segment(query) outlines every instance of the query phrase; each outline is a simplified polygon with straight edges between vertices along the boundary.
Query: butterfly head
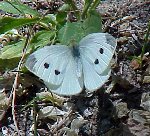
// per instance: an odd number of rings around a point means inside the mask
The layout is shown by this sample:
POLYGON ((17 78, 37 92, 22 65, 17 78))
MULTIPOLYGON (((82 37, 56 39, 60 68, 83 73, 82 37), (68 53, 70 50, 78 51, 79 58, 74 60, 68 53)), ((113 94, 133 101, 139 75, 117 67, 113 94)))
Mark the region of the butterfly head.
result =
POLYGON ((78 57, 76 58, 80 57, 79 46, 72 46, 71 50, 74 57, 78 57))
POLYGON ((70 43, 70 46, 72 54, 74 57, 79 57, 80 55, 78 43, 77 44, 76 40, 72 39, 70 43))

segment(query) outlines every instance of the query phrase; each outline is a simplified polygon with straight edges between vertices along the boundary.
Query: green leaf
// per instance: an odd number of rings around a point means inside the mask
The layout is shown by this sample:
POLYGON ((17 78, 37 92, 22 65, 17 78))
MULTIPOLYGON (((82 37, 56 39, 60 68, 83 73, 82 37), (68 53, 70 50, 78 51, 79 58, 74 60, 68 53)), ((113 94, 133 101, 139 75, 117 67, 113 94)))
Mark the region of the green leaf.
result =
POLYGON ((69 6, 70 4, 70 8, 71 6, 74 11, 79 9, 77 8, 75 2, 72 0, 65 0, 65 4, 66 2, 69 6))
POLYGON ((40 20, 38 19, 40 18, 16 18, 8 17, 4 17, 0 19, 0 34, 2 34, 9 30, 13 29, 14 28, 18 28, 16 27, 22 26, 26 24, 30 24, 35 23, 40 20))
POLYGON ((50 25, 55 26, 57 24, 56 17, 54 14, 48 14, 40 21, 46 24, 47 25, 52 24, 50 25))
POLYGON ((80 22, 72 22, 74 23, 67 22, 65 26, 60 29, 58 33, 58 38, 61 44, 68 45, 70 44, 72 40, 74 40, 78 43, 82 38, 84 36, 84 32, 81 26, 82 26, 82 23, 80 22))
POLYGON ((32 45, 29 45, 33 47, 34 45, 34 48, 42 47, 50 43, 50 41, 54 35, 56 33, 52 31, 48 31, 45 30, 41 31, 35 34, 35 35, 32 39, 30 43, 32 45))
POLYGON ((91 33, 93 33, 100 32, 102 28, 101 18, 99 14, 95 11, 90 11, 90 13, 88 15, 87 19, 86 19, 82 22, 72 22, 74 23, 67 22, 65 26, 61 28, 58 32, 58 38, 61 43, 66 45, 70 44, 72 40, 74 40, 78 43, 83 37, 91 33))
MULTIPOLYGON (((10 45, 4 46, 4 49, 3 47, 0 53, 0 70, 9 69, 15 68, 17 65, 19 60, 22 55, 22 51, 24 47, 25 41, 26 40, 21 40, 23 41, 20 41, 16 43, 10 45)), ((42 47, 49 43, 50 43, 50 39, 54 36, 55 33, 50 31, 41 31, 37 33, 32 39, 30 44, 31 44, 28 48, 26 52, 26 54, 28 54, 31 52, 33 45, 34 47, 35 48, 42 47)))
POLYGON ((12 1, 14 2, 11 1, 7 2, 4 1, 0 2, 0 9, 7 12, 15 14, 24 14, 22 15, 27 14, 35 16, 39 16, 39 13, 35 10, 31 9, 30 7, 19 2, 12 1))
POLYGON ((69 4, 63 4, 58 10, 59 12, 63 12, 71 10, 70 9, 70 8, 69 4))
POLYGON ((61 26, 65 24, 67 16, 67 12, 60 12, 60 13, 56 15, 56 20, 61 26))
POLYGON ((12 69, 16 68, 20 59, 21 58, 15 58, 11 59, 0 59, 0 71, 8 70, 9 68, 9 70, 12 69))
POLYGON ((24 41, 20 41, 16 43, 9 45, 3 47, 1 51, 0 58, 1 59, 9 59, 21 57, 23 48, 24 46, 25 41, 23 40, 24 41))
MULTIPOLYGON (((20 41, 16 43, 9 45, 3 47, 0 53, 0 70, 12 69, 16 67, 22 54, 22 51, 24 47, 25 41, 26 40, 21 40, 23 41, 20 41)), ((32 48, 28 49, 27 53, 29 53, 29 50, 32 48)))
POLYGON ((101 32, 102 30, 102 22, 101 17, 99 13, 97 11, 93 10, 94 11, 90 11, 87 17, 83 23, 83 28, 86 36, 87 35, 91 33, 101 32))

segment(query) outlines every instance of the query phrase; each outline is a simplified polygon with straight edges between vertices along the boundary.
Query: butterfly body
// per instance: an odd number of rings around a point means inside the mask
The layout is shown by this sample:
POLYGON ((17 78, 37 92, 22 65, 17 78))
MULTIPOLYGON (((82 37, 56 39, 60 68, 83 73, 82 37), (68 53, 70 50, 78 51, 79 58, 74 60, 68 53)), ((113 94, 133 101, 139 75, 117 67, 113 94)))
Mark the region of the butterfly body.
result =
POLYGON ((94 91, 99 88, 106 82, 110 75, 111 71, 110 66, 110 62, 116 47, 116 40, 110 35, 106 33, 92 33, 94 34, 90 34, 82 39, 79 43, 80 44, 73 44, 72 46, 60 45, 56 45, 46 46, 38 50, 29 56, 29 57, 26 62, 26 66, 29 70, 42 79, 48 88, 53 92, 62 95, 74 95, 78 94, 82 91, 85 86, 86 90, 91 92, 94 91))

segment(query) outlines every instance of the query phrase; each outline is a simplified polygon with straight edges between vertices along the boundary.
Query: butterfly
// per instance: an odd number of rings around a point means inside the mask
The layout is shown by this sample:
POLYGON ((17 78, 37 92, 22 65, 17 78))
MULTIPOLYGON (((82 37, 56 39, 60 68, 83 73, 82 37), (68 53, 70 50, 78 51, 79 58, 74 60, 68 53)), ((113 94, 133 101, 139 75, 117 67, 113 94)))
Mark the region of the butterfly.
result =
POLYGON ((49 89, 51 91, 59 95, 65 95, 67 96, 80 94, 84 87, 87 92, 92 92, 98 89, 107 81, 110 76, 111 72, 110 62, 113 56, 117 43, 115 38, 109 34, 107 33, 93 33, 88 35, 81 39, 81 40, 78 44, 70 46, 64 45, 56 45, 46 46, 36 51, 30 55, 29 56, 25 64, 29 71, 30 71, 43 80, 45 84, 49 89))

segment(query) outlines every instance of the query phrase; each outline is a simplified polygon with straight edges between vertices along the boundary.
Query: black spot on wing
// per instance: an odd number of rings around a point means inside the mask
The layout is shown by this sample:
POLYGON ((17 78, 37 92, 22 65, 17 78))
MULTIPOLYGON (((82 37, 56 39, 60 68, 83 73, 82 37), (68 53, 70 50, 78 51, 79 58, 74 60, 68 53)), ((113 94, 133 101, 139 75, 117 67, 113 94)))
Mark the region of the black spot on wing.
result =
POLYGON ((95 64, 99 64, 99 60, 97 58, 94 62, 95 64))
POLYGON ((47 70, 49 68, 49 64, 48 63, 44 63, 44 66, 47 70))
POLYGON ((31 71, 35 71, 33 69, 34 65, 38 62, 37 61, 34 55, 30 55, 25 64, 27 68, 31 70, 31 71))
POLYGON ((99 51, 102 55, 104 53, 104 49, 102 48, 100 48, 99 51))
POLYGON ((60 71, 56 70, 55 71, 55 75, 59 75, 60 73, 60 71))

